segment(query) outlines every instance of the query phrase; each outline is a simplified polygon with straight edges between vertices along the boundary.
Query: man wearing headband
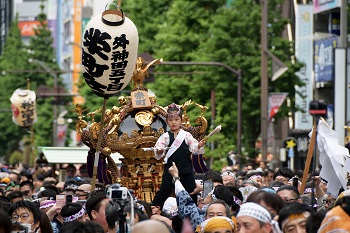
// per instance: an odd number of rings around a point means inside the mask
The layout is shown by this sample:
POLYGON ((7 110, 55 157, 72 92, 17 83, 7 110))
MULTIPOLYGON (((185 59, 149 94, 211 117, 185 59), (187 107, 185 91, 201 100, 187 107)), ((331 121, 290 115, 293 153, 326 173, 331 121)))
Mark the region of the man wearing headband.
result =
POLYGON ((91 189, 91 184, 84 184, 80 185, 76 190, 76 193, 75 194, 79 199, 80 200, 87 200, 88 197, 91 189))
POLYGON ((270 213, 263 207, 255 203, 249 202, 247 202, 241 206, 240 210, 236 218, 237 218, 237 232, 240 233, 268 233, 272 232, 273 228, 271 221, 272 221, 270 213))
POLYGON ((236 177, 234 173, 230 171, 225 171, 221 173, 221 176, 223 180, 223 184, 225 185, 232 184, 230 185, 235 186, 235 181, 236 177))
POLYGON ((285 233, 290 232, 302 233, 306 232, 306 224, 307 220, 311 214, 312 210, 308 205, 296 202, 286 206, 279 211, 279 216, 278 221, 280 229, 285 233))
POLYGON ((233 233, 235 229, 234 222, 229 218, 221 216, 217 216, 219 217, 214 217, 207 220, 202 223, 201 224, 201 228, 200 233, 233 233))
POLYGON ((63 206, 61 210, 61 214, 63 218, 63 222, 65 223, 77 221, 84 221, 85 211, 84 207, 82 205, 75 203, 67 203, 67 204, 63 206))
MULTIPOLYGON (((192 193, 196 187, 191 157, 191 153, 203 154, 204 150, 203 147, 205 143, 203 140, 199 142, 188 132, 181 129, 182 123, 182 114, 180 108, 175 104, 173 103, 168 106, 166 121, 170 130, 160 136, 155 145, 155 155, 158 160, 164 157, 164 170, 162 178, 162 182, 160 188, 157 192, 152 202, 152 206, 161 208, 163 204, 170 195, 174 188, 174 182, 180 178, 182 183, 188 193, 192 193), (173 177, 169 174, 168 170, 172 165, 174 161, 179 169, 179 177, 173 177)), ((195 193, 191 196, 195 203, 197 202, 197 195, 195 193)))
POLYGON ((265 182, 265 177, 264 173, 255 171, 253 172, 249 172, 246 177, 246 180, 251 181, 253 182, 254 186, 256 186, 258 188, 266 185, 265 182))
POLYGON ((311 195, 313 192, 317 201, 318 209, 320 209, 324 208, 325 200, 326 200, 328 195, 327 195, 325 191, 327 188, 327 184, 324 184, 328 181, 326 181, 319 176, 312 177, 313 181, 306 184, 304 191, 304 194, 307 194, 311 196, 311 195))
POLYGON ((287 185, 283 185, 285 186, 281 186, 276 192, 286 203, 287 204, 289 204, 293 202, 298 202, 300 199, 300 194, 297 188, 293 186, 287 185))

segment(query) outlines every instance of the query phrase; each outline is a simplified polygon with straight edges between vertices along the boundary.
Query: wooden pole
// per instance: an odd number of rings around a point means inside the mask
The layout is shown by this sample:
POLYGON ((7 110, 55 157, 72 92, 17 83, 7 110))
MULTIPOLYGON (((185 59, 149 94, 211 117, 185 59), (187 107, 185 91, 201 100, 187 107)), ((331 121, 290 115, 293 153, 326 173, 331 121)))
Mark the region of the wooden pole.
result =
POLYGON ((310 144, 308 150, 308 152, 305 166, 302 179, 302 183, 301 187, 299 191, 300 193, 304 193, 304 191, 309 170, 314 149, 316 138, 316 133, 317 135, 316 128, 316 121, 315 119, 312 131, 312 134, 310 144))
POLYGON ((94 191, 97 177, 97 171, 99 159, 99 155, 102 150, 101 145, 101 144, 103 133, 104 124, 103 123, 104 121, 106 108, 107 98, 104 98, 103 106, 102 111, 102 116, 100 121, 99 134, 97 146, 95 154, 93 172, 92 183, 91 188, 91 192, 94 191))

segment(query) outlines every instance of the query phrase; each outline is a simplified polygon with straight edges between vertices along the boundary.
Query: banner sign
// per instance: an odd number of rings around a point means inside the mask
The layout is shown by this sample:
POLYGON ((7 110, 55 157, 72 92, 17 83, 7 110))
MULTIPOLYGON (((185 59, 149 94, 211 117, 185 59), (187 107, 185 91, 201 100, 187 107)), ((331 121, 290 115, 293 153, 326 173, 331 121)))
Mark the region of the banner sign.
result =
POLYGON ((334 80, 334 50, 337 46, 337 37, 332 37, 324 39, 315 41, 314 44, 314 68, 315 82, 330 82, 334 80))
POLYGON ((288 93, 269 93, 268 102, 268 116, 269 114, 268 121, 267 135, 268 137, 268 145, 269 147, 273 147, 275 143, 275 134, 272 119, 277 113, 279 109, 285 100, 288 95, 288 93))
POLYGON ((341 5, 342 0, 313 0, 313 10, 314 14, 315 14, 329 10, 333 9, 334 8, 341 7, 342 3, 341 5))
POLYGON ((295 41, 296 55, 297 59, 305 64, 300 71, 296 75, 306 84, 301 87, 297 86, 295 87, 296 91, 302 94, 302 96, 296 95, 295 105, 303 111, 295 112, 295 120, 294 129, 299 130, 310 130, 312 127, 312 116, 308 112, 309 103, 310 103, 313 97, 312 73, 313 67, 313 23, 313 14, 311 5, 305 5, 295 4, 296 26, 295 33, 296 43, 295 41))
POLYGON ((286 92, 282 93, 269 93, 268 104, 268 108, 269 120, 273 118, 277 113, 279 109, 288 95, 288 93, 284 93, 286 92))
POLYGON ((40 22, 36 20, 37 21, 22 21, 18 22, 18 26, 20 30, 21 34, 21 36, 34 36, 35 34, 34 29, 36 29, 40 24, 40 22))

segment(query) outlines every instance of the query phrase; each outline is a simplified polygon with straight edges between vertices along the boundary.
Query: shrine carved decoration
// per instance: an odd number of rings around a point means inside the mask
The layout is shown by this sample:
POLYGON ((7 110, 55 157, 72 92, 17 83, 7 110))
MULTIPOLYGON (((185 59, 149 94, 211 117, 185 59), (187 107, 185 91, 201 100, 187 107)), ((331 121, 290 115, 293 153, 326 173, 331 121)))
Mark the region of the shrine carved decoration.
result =
MULTIPOLYGON (((163 172, 163 160, 156 160, 153 151, 145 151, 141 148, 153 147, 158 139, 168 128, 166 122, 166 109, 157 104, 156 97, 152 96, 148 96, 148 89, 138 80, 144 80, 140 75, 140 70, 144 76, 148 68, 142 64, 143 60, 138 60, 137 66, 134 71, 136 79, 130 95, 126 97, 122 96, 118 98, 118 105, 106 110, 103 125, 103 134, 101 144, 101 148, 97 148, 97 144, 100 127, 100 122, 96 122, 94 118, 102 110, 97 110, 83 115, 84 111, 80 105, 75 108, 79 119, 76 125, 77 132, 81 132, 81 136, 82 142, 90 148, 87 160, 88 175, 92 174, 88 167, 94 159, 96 150, 101 151, 98 172, 104 174, 98 174, 99 181, 105 183, 120 183, 124 186, 134 190, 134 195, 150 203, 153 198, 160 185, 163 172), (112 158, 110 153, 120 153, 123 157, 121 160, 121 169, 119 170, 112 158), (84 119, 90 117, 90 125, 84 119)), ((205 135, 208 124, 203 115, 207 108, 190 100, 182 104, 181 108, 183 112, 183 129, 191 133, 197 140, 201 140, 205 135), (191 126, 191 121, 187 113, 187 109, 190 105, 200 108, 201 114, 195 120, 195 124, 191 126)), ((160 60, 155 60, 154 64, 162 61, 160 60)))

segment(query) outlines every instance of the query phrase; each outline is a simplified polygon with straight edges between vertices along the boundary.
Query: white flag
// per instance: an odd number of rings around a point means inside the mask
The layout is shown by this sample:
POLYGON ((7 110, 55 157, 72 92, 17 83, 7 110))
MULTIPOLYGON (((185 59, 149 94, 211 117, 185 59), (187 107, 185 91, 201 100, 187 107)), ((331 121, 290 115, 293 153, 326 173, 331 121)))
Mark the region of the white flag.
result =
MULTIPOLYGON (((338 144, 338 138, 335 131, 329 127, 329 126, 322 118, 319 122, 317 132, 317 143, 318 149, 320 153, 320 163, 322 167, 320 174, 322 178, 328 181, 327 190, 329 192, 334 196, 338 196, 340 188, 342 187, 346 190, 347 177, 347 173, 350 173, 350 160, 349 153, 348 149, 338 144)), ((308 135, 311 136, 311 133, 308 135)))

